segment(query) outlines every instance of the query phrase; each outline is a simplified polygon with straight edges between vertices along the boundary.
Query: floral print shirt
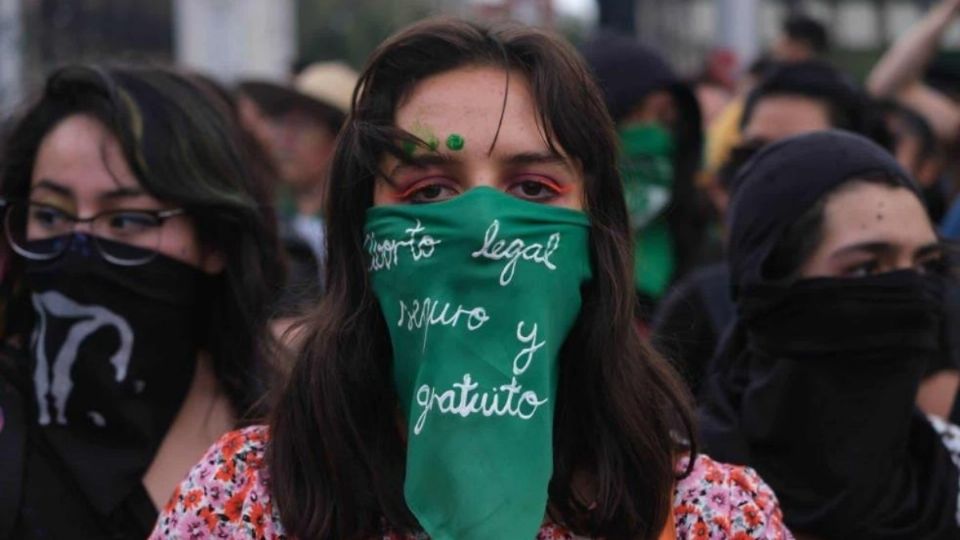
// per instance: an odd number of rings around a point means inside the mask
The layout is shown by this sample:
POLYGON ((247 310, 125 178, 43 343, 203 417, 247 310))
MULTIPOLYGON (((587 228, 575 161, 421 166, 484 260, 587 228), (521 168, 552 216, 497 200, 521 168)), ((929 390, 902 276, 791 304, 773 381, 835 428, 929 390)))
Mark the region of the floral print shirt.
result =
MULTIPOLYGON (((263 426, 255 426, 227 434, 211 447, 176 490, 160 516, 150 540, 243 538, 278 540, 288 538, 281 523, 277 509, 272 503, 264 461, 268 430, 263 426)), ((699 455, 690 475, 678 481, 675 489, 673 514, 677 539, 788 540, 794 538, 784 525, 779 504, 773 492, 751 468, 717 463, 705 455, 699 455)), ((575 536, 559 527, 548 525, 539 532, 537 540, 573 540, 575 536)), ((403 536, 386 531, 382 540, 424 540, 425 536, 403 536)), ((685 458, 677 465, 682 471, 687 465, 685 458)))

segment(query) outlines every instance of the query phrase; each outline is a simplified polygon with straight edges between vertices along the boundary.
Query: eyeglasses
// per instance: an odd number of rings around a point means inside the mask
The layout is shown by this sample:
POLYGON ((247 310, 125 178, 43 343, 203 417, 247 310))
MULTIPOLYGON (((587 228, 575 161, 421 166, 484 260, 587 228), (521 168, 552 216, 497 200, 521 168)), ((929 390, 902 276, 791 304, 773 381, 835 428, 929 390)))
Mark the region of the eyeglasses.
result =
POLYGON ((5 235, 13 250, 25 258, 40 261, 52 260, 62 255, 69 247, 78 224, 88 224, 93 243, 103 258, 114 265, 133 266, 145 264, 155 257, 162 238, 163 223, 168 219, 185 213, 184 209, 156 210, 110 210, 82 219, 56 206, 32 201, 12 201, 0 199, 0 207, 5 213, 3 222, 5 235))

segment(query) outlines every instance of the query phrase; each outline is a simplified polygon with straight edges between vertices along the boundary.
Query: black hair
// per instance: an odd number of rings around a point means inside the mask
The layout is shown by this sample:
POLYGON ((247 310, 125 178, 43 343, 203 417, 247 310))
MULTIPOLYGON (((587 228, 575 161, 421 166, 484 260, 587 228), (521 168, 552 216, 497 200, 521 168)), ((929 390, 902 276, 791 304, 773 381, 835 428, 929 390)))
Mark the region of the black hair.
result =
POLYGON ((777 66, 778 62, 771 57, 766 55, 763 55, 751 62, 747 69, 747 73, 752 76, 760 78, 765 76, 777 66))
MULTIPOLYGON (((936 136, 929 121, 922 115, 911 108, 899 102, 891 100, 877 101, 877 107, 885 117, 889 119, 894 118, 902 122, 902 126, 907 133, 917 138, 919 145, 918 159, 922 161, 932 158, 936 155, 938 148, 936 136)), ((896 133, 891 133, 891 137, 896 143, 897 137, 903 135, 896 133)))
POLYGON ((820 22, 806 15, 800 14, 794 14, 785 19, 782 26, 782 30, 785 35, 792 40, 800 42, 806 45, 819 56, 829 51, 830 45, 828 32, 825 26, 820 22))
POLYGON ((882 116, 871 98, 851 79, 827 62, 816 60, 775 64, 768 70, 766 75, 748 96, 741 120, 741 130, 748 125, 757 106, 761 101, 769 97, 786 96, 806 97, 825 105, 831 128, 845 130, 865 136, 888 150, 893 146, 889 131, 885 128, 882 116))
POLYGON ((867 97, 863 92, 835 68, 826 62, 812 60, 792 63, 779 64, 772 68, 751 92, 748 97, 741 120, 741 128, 747 126, 758 103, 765 98, 777 96, 797 96, 806 97, 822 103, 826 106, 832 127, 864 134, 869 132, 872 127, 867 97))

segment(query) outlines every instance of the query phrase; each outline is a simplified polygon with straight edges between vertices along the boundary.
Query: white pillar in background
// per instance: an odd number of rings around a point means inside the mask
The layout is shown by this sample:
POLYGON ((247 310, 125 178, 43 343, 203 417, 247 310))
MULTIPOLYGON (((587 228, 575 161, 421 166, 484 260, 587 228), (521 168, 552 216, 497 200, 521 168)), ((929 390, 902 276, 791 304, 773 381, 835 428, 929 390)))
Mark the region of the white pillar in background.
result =
POLYGON ((24 87, 23 60, 24 53, 22 0, 0 0, 0 123, 4 120, 7 114, 19 104, 23 98, 24 87))
POLYGON ((758 25, 760 4, 760 0, 714 0, 717 12, 717 44, 730 50, 736 54, 740 67, 744 67, 756 58, 760 50, 759 29, 758 25))
POLYGON ((211 75, 220 80, 229 83, 241 78, 265 78, 279 81, 288 79, 291 66, 295 59, 297 39, 296 38, 295 0, 174 0, 174 36, 176 58, 178 63, 211 75))

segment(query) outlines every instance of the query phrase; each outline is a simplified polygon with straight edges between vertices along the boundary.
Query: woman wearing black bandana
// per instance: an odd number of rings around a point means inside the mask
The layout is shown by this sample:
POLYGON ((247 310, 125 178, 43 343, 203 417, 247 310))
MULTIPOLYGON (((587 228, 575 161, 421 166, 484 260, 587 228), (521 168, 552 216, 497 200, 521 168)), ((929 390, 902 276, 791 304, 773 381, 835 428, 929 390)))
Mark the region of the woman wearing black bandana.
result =
POLYGON ((0 203, 2 207, 4 314, 0 363, 0 477, 0 538, 144 538, 176 485, 206 447, 222 433, 237 426, 260 398, 266 375, 260 322, 271 284, 278 276, 271 240, 230 122, 217 102, 183 76, 157 69, 69 67, 52 74, 40 98, 15 126, 4 149, 0 203))
POLYGON ((834 130, 792 137, 767 147, 741 170, 732 209, 729 258, 738 317, 715 358, 701 411, 703 440, 708 451, 723 460, 754 466, 775 489, 784 507, 786 521, 795 532, 816 538, 909 539, 960 539, 958 520, 958 428, 918 412, 913 403, 926 365, 942 351, 942 253, 915 184, 887 152, 860 136, 834 130))

